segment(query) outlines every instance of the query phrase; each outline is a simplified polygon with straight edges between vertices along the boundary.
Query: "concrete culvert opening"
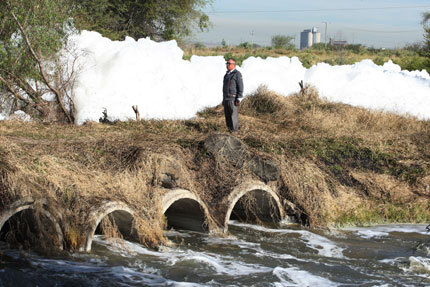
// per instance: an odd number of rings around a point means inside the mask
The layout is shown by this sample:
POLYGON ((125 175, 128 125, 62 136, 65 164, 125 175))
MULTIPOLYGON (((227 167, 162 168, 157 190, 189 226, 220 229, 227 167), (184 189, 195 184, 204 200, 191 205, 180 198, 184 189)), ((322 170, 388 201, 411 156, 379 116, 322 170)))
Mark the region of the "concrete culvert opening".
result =
POLYGON ((239 199, 236 203, 232 211, 229 220, 237 220, 241 222, 254 223, 267 225, 268 224, 274 224, 278 223, 281 219, 280 211, 278 206, 274 198, 267 192, 263 190, 255 190, 248 192, 239 199))
POLYGON ((205 222, 205 214, 203 209, 199 203, 195 200, 187 198, 176 200, 166 211, 165 215, 167 222, 167 228, 179 229, 186 230, 202 232, 207 232, 208 230, 207 226, 205 222))
POLYGON ((134 221, 133 217, 129 212, 121 210, 117 210, 110 213, 101 219, 96 229, 95 234, 104 235, 108 238, 122 238, 128 240, 137 240, 138 238, 136 230, 133 225, 133 221, 134 221))
POLYGON ((30 249, 44 253, 48 253, 62 248, 62 241, 59 237, 55 223, 45 214, 41 212, 38 212, 31 208, 29 208, 18 212, 11 216, 4 224, 0 231, 0 241, 6 243, 10 248, 23 249, 30 249))

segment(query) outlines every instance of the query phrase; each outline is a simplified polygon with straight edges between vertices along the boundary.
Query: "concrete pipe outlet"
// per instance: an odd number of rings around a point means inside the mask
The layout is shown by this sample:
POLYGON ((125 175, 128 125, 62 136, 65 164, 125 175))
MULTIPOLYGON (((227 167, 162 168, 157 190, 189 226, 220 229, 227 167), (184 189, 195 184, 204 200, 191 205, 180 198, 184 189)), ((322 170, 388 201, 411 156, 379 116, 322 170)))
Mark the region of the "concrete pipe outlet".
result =
POLYGON ((168 192, 163 196, 161 204, 162 204, 162 211, 167 221, 167 228, 179 229, 203 232, 211 231, 207 219, 209 215, 207 207, 197 196, 189 191, 180 189, 176 189, 168 192))
POLYGON ((134 216, 134 212, 129 206, 124 203, 114 201, 116 202, 108 202, 99 207, 91 212, 89 216, 89 230, 87 235, 85 244, 83 248, 80 248, 90 253, 93 240, 96 234, 103 234, 104 231, 102 226, 100 224, 104 218, 108 219, 110 224, 116 228, 120 233, 123 238, 129 240, 137 240, 137 231, 133 228, 134 216))
POLYGON ((63 233, 57 220, 47 209, 47 201, 42 199, 36 200, 30 197, 27 197, 16 201, 9 205, 0 211, 0 241, 4 241, 13 248, 19 248, 41 250, 49 250, 54 249, 59 250, 63 250, 63 233))
POLYGON ((257 223, 280 223, 285 217, 285 213, 278 195, 268 186, 263 183, 246 183, 235 188, 228 198, 228 207, 224 222, 224 232, 227 232, 228 228, 228 224, 230 220, 237 220, 242 222, 257 223))

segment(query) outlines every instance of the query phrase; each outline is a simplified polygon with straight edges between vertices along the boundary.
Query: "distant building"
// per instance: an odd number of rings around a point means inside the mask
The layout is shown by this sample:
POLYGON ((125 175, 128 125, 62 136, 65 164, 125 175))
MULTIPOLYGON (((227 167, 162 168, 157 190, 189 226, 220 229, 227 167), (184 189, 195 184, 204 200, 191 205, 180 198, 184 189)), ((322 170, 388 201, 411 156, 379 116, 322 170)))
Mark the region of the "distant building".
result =
POLYGON ((336 46, 342 46, 344 47, 348 45, 347 41, 341 40, 336 40, 332 38, 330 38, 329 41, 329 45, 336 46))
POLYGON ((314 45, 320 43, 321 38, 321 34, 320 33, 315 26, 314 28, 313 26, 312 30, 313 40, 312 45, 314 45))
POLYGON ((316 27, 311 28, 313 29, 308 29, 301 32, 300 43, 300 49, 303 49, 308 48, 314 45, 315 44, 320 43, 320 40, 321 36, 316 27))
POLYGON ((304 49, 309 47, 312 46, 313 36, 310 29, 308 30, 304 30, 300 35, 300 49, 304 49))

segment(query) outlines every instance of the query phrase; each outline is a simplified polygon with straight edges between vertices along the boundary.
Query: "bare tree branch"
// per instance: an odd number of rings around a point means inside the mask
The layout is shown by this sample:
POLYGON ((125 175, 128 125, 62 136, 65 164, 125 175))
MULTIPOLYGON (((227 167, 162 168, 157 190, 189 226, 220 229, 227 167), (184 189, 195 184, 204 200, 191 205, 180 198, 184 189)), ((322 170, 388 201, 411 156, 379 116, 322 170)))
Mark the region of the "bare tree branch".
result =
POLYGON ((15 97, 20 100, 26 103, 27 104, 31 104, 31 102, 27 99, 23 97, 18 93, 10 86, 8 81, 6 81, 0 74, 0 80, 15 97))
POLYGON ((61 94, 56 88, 51 85, 45 73, 45 70, 41 61, 35 52, 25 31, 21 24, 15 15, 11 10, 10 13, 14 20, 18 26, 27 45, 29 49, 30 53, 36 62, 38 66, 43 80, 45 84, 56 96, 58 103, 60 106, 63 112, 66 116, 69 122, 72 123, 73 121, 69 113, 66 109, 62 101, 61 94))
POLYGON ((40 100, 37 96, 37 90, 34 90, 32 86, 28 84, 28 82, 12 73, 9 72, 9 71, 2 69, 0 69, 1 72, 5 74, 14 81, 18 84, 18 86, 26 92, 30 98, 37 102, 40 100))
POLYGON ((134 106, 132 106, 134 113, 135 111, 136 116, 136 120, 139 121, 140 121, 140 114, 138 108, 138 106, 136 105, 134 106))

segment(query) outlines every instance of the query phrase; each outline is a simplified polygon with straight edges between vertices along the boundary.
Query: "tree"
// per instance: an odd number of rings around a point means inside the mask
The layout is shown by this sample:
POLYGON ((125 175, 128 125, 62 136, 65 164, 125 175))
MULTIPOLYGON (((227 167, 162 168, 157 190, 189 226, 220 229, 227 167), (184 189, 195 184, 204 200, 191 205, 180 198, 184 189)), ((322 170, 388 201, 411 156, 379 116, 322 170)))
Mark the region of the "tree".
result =
POLYGON ((224 48, 228 47, 227 46, 225 39, 222 39, 221 44, 222 47, 224 48))
POLYGON ((56 103, 67 120, 73 122, 72 104, 70 98, 66 96, 70 78, 66 79, 62 78, 63 69, 58 69, 58 51, 62 48, 67 37, 67 23, 69 19, 69 12, 67 4, 64 0, 5 0, 0 3, 0 96, 4 99, 9 99, 29 113, 45 118, 52 114, 54 108, 46 98, 53 95, 56 103))
POLYGON ((252 45, 248 42, 241 42, 238 46, 238 47, 246 49, 252 49, 252 45))
POLYGON ((430 12, 426 12, 424 13, 423 14, 423 18, 422 23, 424 30, 425 34, 424 35, 424 50, 426 54, 430 56, 430 12))
POLYGON ((295 45, 291 42, 295 39, 294 38, 290 36, 278 35, 273 35, 271 39, 271 46, 274 48, 284 48, 289 50, 293 50, 295 49, 295 45))
POLYGON ((199 49, 204 49, 205 47, 205 45, 203 43, 199 42, 198 42, 194 44, 194 48, 199 49))
POLYGON ((71 0, 80 13, 76 15, 78 28, 98 31, 104 36, 117 40, 122 39, 126 36, 130 36, 136 38, 149 37, 154 40, 159 40, 182 39, 183 37, 191 35, 194 27, 202 31, 209 28, 209 17, 200 10, 213 0, 106 0, 71 0))

